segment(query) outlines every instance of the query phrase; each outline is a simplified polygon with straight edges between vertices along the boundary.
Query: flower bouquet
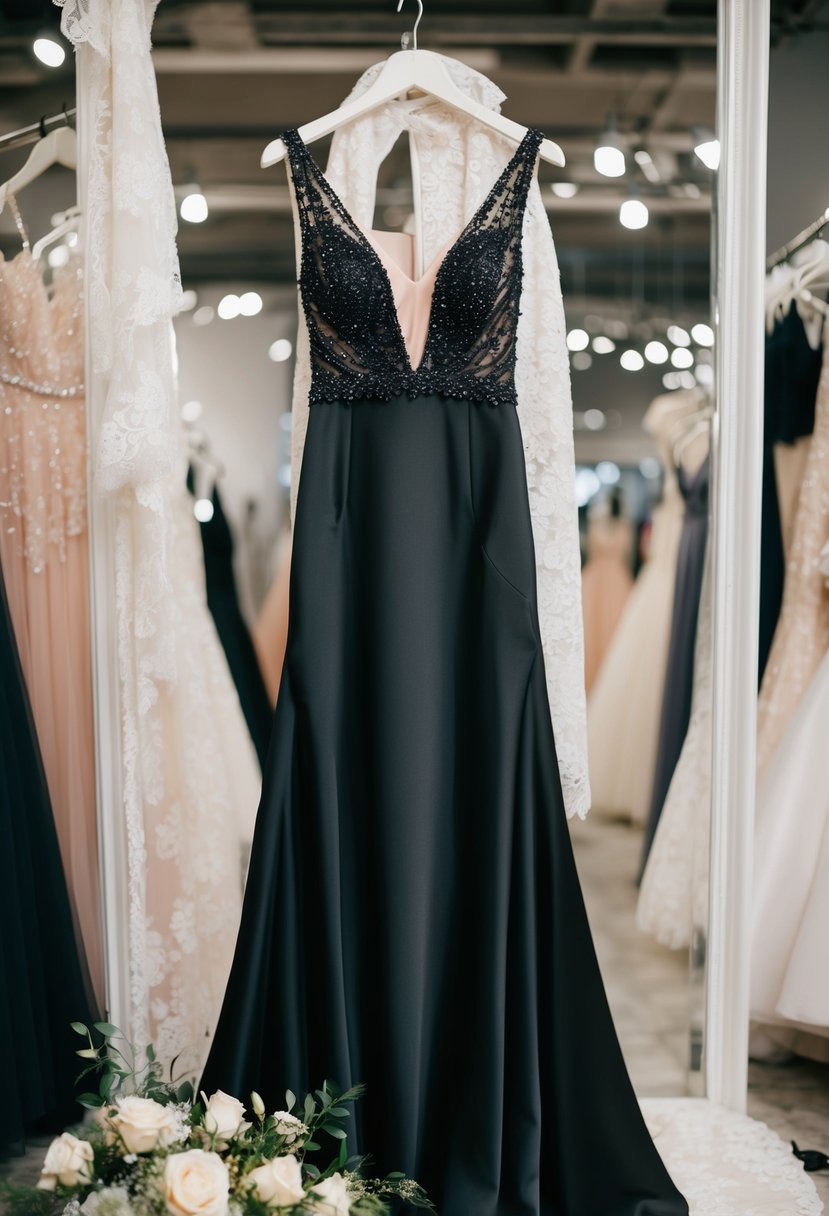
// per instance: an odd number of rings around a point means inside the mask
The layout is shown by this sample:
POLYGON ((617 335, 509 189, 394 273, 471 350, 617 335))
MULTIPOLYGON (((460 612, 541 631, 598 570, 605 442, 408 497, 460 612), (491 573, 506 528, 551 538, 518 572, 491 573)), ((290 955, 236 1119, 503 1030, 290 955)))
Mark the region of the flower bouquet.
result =
POLYGON ((250 1117, 241 1100, 220 1091, 197 1100, 192 1083, 165 1079, 151 1046, 140 1059, 115 1026, 101 1021, 91 1029, 78 1022, 72 1028, 88 1042, 77 1054, 89 1062, 81 1075, 98 1074, 99 1090, 82 1094, 78 1101, 89 1111, 78 1136, 67 1130, 49 1146, 36 1188, 4 1185, 8 1216, 308 1216, 384 1216, 393 1201, 432 1211, 433 1206, 417 1183, 399 1173, 372 1180, 362 1176, 367 1160, 347 1157, 345 1125, 362 1086, 341 1093, 329 1082, 301 1102, 288 1091, 284 1110, 268 1114, 257 1092, 250 1095, 250 1117), (323 1149, 326 1138, 332 1146, 329 1160, 323 1149))

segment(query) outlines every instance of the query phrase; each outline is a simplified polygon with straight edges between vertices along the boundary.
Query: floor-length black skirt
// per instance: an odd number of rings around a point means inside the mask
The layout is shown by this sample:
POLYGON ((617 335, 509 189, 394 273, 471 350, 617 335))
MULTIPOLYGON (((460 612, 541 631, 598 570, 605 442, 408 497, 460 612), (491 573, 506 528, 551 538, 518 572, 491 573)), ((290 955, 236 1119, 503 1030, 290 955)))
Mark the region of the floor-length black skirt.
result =
POLYGON ((289 638, 253 851, 238 949, 204 1085, 244 1095, 255 1088, 280 1107, 286 1087, 300 1092, 329 1078, 341 1085, 367 1084, 350 1149, 371 1154, 378 1174, 402 1169, 425 1185, 443 1216, 680 1216, 687 1212, 647 1133, 618 1046, 592 944, 566 825, 539 638, 533 546, 520 427, 515 410, 431 397, 312 406, 305 446, 292 558, 289 638))

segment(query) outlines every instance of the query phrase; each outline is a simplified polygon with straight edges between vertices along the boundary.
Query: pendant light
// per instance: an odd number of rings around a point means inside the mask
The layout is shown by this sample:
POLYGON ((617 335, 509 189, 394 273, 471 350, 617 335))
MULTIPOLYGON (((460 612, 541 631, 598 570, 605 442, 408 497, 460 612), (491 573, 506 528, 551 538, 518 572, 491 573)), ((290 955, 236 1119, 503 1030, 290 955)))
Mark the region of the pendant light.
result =
POLYGON ((598 173, 606 177, 615 178, 623 176, 626 170, 626 162, 624 150, 619 135, 615 115, 611 114, 608 118, 607 128, 601 136, 594 153, 593 159, 595 168, 598 173))

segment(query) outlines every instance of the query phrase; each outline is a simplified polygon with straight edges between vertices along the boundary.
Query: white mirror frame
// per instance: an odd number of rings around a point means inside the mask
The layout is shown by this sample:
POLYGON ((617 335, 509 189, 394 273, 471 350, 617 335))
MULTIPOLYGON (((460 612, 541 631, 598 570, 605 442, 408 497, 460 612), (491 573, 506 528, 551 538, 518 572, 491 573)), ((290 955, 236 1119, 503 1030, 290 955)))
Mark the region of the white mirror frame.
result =
POLYGON ((766 177, 770 0, 720 0, 718 16, 718 133, 721 143, 716 222, 716 338, 717 432, 715 436, 713 540, 714 547, 712 769, 710 865, 705 1038, 705 1095, 711 1100, 743 1112, 747 1094, 752 865, 755 797, 763 415, 764 292, 766 205, 766 177))
MULTIPOLYGON (((763 304, 766 190, 766 142, 770 16, 769 0, 719 0, 718 129, 722 152, 718 186, 716 360, 718 404, 713 466, 714 524, 713 750, 710 906, 707 959, 705 1046, 705 1086, 707 1098, 742 1111, 746 1100, 749 997, 750 893, 754 809, 761 460, 763 415, 763 304)), ((113 504, 101 495, 90 478, 91 618, 96 729, 96 758, 108 1016, 130 1036, 130 971, 127 909, 129 897, 120 755, 117 632, 109 589, 115 585, 113 504)), ((87 339, 87 408, 90 452, 94 453, 107 384, 92 372, 87 339)), ((79 187, 83 191, 94 119, 78 105, 79 187)), ((84 65, 78 58, 79 85, 84 65)))

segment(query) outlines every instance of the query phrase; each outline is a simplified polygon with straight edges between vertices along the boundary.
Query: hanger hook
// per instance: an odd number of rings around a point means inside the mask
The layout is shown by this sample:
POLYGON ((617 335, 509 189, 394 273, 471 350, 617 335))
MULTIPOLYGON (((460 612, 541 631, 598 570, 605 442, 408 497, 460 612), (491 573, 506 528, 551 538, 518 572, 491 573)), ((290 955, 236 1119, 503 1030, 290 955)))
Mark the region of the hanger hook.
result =
MULTIPOLYGON (((416 0, 418 7, 418 15, 415 21, 412 33, 413 48, 416 52, 418 48, 417 39, 417 35, 418 27, 423 16, 423 10, 424 8, 422 0, 416 0)), ((403 6, 404 0, 399 0, 397 7, 397 13, 401 12, 403 6)))

